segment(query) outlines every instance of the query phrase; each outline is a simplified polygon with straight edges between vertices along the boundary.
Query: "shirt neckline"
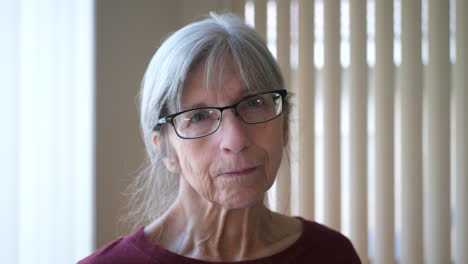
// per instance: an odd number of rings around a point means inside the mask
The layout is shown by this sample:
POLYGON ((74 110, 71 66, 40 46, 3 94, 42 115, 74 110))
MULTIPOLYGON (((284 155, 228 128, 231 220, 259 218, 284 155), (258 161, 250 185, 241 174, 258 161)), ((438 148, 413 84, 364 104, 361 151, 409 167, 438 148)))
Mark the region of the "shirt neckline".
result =
POLYGON ((226 262, 213 262, 201 260, 181 255, 168 250, 150 240, 144 232, 144 227, 140 227, 135 233, 126 238, 133 246, 156 261, 164 261, 168 263, 182 263, 205 264, 225 264, 229 263, 236 264, 256 264, 268 262, 277 262, 281 260, 290 260, 291 256, 292 255, 301 248, 305 241, 307 236, 306 234, 310 232, 309 227, 306 223, 307 221, 300 217, 294 217, 300 220, 302 225, 302 231, 299 237, 295 242, 285 249, 270 256, 249 260, 226 262))

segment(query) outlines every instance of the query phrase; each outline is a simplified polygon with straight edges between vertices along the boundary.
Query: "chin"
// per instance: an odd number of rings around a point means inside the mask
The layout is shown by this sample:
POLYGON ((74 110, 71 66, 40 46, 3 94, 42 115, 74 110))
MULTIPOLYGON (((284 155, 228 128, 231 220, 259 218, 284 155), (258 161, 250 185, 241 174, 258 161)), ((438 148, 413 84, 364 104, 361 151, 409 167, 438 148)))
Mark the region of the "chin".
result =
POLYGON ((253 207, 259 203, 263 203, 264 198, 266 194, 265 192, 261 192, 249 193, 241 192, 243 193, 238 193, 234 195, 232 195, 226 200, 218 203, 221 205, 225 208, 228 209, 241 209, 253 207))

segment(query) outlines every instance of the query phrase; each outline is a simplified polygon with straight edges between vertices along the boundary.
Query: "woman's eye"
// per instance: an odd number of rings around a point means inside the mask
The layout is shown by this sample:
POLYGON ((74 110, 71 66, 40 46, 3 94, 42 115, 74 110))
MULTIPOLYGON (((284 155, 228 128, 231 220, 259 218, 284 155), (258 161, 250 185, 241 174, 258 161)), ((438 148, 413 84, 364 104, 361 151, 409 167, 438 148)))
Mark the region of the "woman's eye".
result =
POLYGON ((198 112, 191 116, 190 121, 191 122, 197 122, 205 120, 207 117, 208 119, 209 114, 206 112, 198 112))
POLYGON ((247 105, 251 107, 253 107, 260 106, 264 104, 264 100, 261 98, 255 97, 257 98, 252 98, 247 100, 247 105))

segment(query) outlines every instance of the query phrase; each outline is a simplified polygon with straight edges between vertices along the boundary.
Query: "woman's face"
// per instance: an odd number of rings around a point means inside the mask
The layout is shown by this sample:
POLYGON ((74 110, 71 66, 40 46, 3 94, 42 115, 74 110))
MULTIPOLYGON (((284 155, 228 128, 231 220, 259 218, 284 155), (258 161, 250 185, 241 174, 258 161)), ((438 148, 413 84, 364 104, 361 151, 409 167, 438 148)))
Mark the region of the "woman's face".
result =
MULTIPOLYGON (((222 122, 218 130, 213 134, 202 138, 192 139, 183 139, 178 137, 173 128, 169 129, 169 141, 172 146, 172 152, 169 156, 169 169, 180 174, 187 183, 203 198, 227 208, 243 208, 251 206, 262 200, 265 193, 273 183, 281 161, 284 142, 285 128, 283 115, 268 122, 257 124, 246 124, 233 114, 232 108, 223 112, 222 122)), ((222 89, 205 89, 204 74, 204 66, 203 62, 193 70, 186 83, 182 97, 182 106, 184 110, 197 107, 210 106, 222 107, 233 104, 245 96, 260 92, 253 90, 247 90, 238 76, 233 63, 228 63, 225 67, 222 79, 222 89)))

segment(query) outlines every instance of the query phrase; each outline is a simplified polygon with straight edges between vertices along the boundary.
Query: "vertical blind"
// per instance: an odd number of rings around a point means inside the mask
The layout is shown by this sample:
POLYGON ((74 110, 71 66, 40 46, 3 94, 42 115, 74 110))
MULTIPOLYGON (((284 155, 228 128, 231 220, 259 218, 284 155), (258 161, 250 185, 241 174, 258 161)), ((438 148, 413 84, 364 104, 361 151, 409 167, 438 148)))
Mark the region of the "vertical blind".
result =
POLYGON ((272 208, 283 213, 302 216, 323 223, 348 235, 364 263, 468 263, 468 138, 468 19, 468 0, 441 1, 437 0, 325 0, 258 0, 240 1, 234 0, 237 11, 264 36, 276 57, 285 76, 286 86, 293 93, 290 126, 290 140, 277 181, 269 194, 272 208), (269 23, 277 25, 274 31, 267 31, 269 23))

